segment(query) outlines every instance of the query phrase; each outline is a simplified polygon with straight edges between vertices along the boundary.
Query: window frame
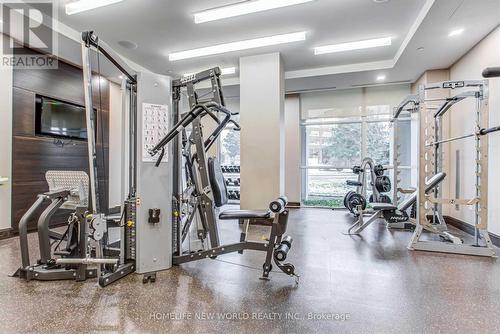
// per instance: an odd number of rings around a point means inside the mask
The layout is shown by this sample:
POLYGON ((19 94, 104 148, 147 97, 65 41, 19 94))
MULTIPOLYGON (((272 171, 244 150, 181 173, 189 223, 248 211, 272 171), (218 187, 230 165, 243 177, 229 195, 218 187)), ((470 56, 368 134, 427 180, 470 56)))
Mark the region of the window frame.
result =
MULTIPOLYGON (((312 119, 301 120, 300 125, 301 147, 301 200, 302 202, 308 199, 310 193, 308 187, 308 179, 309 177, 308 170, 316 170, 320 169, 325 170, 341 170, 350 168, 353 166, 315 165, 317 166, 308 165, 307 152, 307 126, 328 125, 351 124, 361 124, 361 161, 368 156, 367 147, 368 149, 368 124, 373 123, 385 123, 390 122, 392 115, 390 114, 376 114, 374 115, 369 115, 350 117, 338 118, 334 120, 315 121, 312 119)), ((395 167, 393 166, 394 142, 394 127, 391 127, 390 136, 390 148, 389 165, 384 165, 384 167, 391 170, 395 167)), ((402 169, 411 169, 411 166, 398 166, 402 169)), ((402 120, 406 120, 406 116, 400 119, 402 120)), ((407 120, 411 120, 410 116, 407 120)))

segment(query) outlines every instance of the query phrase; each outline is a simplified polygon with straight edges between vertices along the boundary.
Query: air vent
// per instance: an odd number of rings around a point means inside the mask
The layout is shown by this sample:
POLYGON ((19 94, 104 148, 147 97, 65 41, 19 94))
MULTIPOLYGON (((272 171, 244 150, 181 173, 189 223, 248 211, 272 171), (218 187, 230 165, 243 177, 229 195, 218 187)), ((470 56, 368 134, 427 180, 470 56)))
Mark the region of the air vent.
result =
POLYGON ((318 92, 335 90, 338 88, 336 87, 326 87, 322 88, 317 88, 305 89, 289 91, 286 91, 286 94, 295 94, 309 92, 318 92))

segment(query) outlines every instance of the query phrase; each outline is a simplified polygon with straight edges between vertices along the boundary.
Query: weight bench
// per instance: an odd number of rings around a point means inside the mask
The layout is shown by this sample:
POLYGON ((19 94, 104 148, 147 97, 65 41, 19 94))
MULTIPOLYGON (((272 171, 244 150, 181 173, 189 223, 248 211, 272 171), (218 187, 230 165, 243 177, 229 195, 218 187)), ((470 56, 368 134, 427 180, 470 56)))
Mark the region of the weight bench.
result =
MULTIPOLYGON (((372 208, 375 212, 368 219, 364 220, 361 214, 355 223, 351 225, 346 234, 349 235, 359 235, 365 228, 376 220, 382 218, 386 220, 388 226, 400 228, 405 228, 407 224, 406 224, 410 219, 406 211, 417 202, 417 191, 415 191, 397 206, 389 203, 372 203, 372 208)), ((436 188, 445 178, 446 174, 442 172, 435 175, 426 182, 427 186, 425 190, 426 195, 436 188)))
MULTIPOLYGON (((291 236, 285 235, 287 228, 289 212, 286 208, 288 201, 286 197, 282 196, 270 203, 268 210, 225 210, 219 214, 219 220, 236 220, 244 222, 244 226, 240 236, 240 241, 236 243, 231 244, 211 246, 211 248, 192 253, 184 254, 173 257, 173 264, 179 264, 194 261, 204 258, 214 258, 220 255, 235 252, 242 254, 244 250, 262 251, 266 254, 263 266, 263 279, 268 279, 269 275, 272 270, 272 260, 276 264, 279 269, 287 275, 295 277, 297 283, 298 276, 295 272, 294 266, 290 263, 284 263, 291 248, 293 241, 291 236), (247 240, 248 231, 250 220, 255 219, 269 219, 273 218, 270 234, 265 242, 247 240)), ((207 162, 209 180, 215 206, 219 208, 228 203, 228 196, 226 184, 223 176, 221 167, 216 158, 210 157, 207 162)))

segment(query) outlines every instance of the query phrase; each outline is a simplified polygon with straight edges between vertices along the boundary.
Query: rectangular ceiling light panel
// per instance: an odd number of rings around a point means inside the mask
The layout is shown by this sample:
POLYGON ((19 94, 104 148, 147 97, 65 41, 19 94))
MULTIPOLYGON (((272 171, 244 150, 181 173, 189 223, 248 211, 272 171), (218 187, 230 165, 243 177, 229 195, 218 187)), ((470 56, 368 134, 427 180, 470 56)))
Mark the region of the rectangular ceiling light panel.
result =
POLYGON ((194 19, 196 24, 217 20, 254 13, 284 7, 310 2, 315 0, 253 0, 251 1, 245 1, 231 5, 220 7, 199 12, 194 14, 194 19))
POLYGON ((392 37, 385 37, 387 38, 382 38, 366 40, 346 43, 330 45, 318 47, 314 48, 315 55, 318 55, 331 53, 348 51, 355 50, 370 48, 385 46, 390 46, 392 43, 392 37))
POLYGON ((172 61, 219 54, 250 49, 268 46, 288 43, 306 40, 306 32, 295 32, 297 33, 292 33, 272 36, 241 41, 222 44, 173 53, 169 54, 169 60, 172 61))
POLYGON ((65 5, 66 14, 71 15, 90 10, 97 8, 106 6, 117 3, 122 1, 124 0, 80 0, 78 1, 72 2, 65 5))

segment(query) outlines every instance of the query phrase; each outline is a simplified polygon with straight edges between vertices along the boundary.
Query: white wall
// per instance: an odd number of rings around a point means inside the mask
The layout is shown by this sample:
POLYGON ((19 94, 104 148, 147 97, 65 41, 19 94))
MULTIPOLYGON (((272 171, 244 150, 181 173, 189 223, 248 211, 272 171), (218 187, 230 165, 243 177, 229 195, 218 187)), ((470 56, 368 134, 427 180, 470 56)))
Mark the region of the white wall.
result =
MULTIPOLYGON (((491 66, 500 66, 500 26, 489 35, 450 68, 450 80, 482 79, 481 74, 484 68, 491 66)), ((495 204, 500 196, 500 170, 497 166, 500 166, 500 133, 494 133, 489 136, 489 182, 488 186, 489 208, 488 212, 489 230, 493 233, 500 235, 500 206, 495 204)), ((451 144, 450 169, 450 179, 455 181, 455 151, 460 150, 461 197, 472 198, 474 194, 474 156, 475 152, 473 140, 456 141, 451 144)), ((451 136, 456 136, 473 132, 474 118, 474 106, 472 100, 458 105, 451 112, 451 136)), ((490 117, 490 126, 500 126, 500 78, 489 79, 490 87, 490 97, 489 101, 490 117)), ((468 222, 473 222, 473 211, 464 207, 457 211, 454 207, 447 211, 449 215, 468 222)), ((452 186, 451 191, 454 196, 454 187, 452 186)))
POLYGON ((122 144, 122 123, 123 119, 122 114, 122 104, 121 87, 117 84, 110 82, 110 104, 109 108, 110 112, 109 117, 109 175, 109 203, 110 207, 118 206, 122 204, 121 179, 121 175, 123 171, 122 160, 122 154, 125 154, 125 149, 122 144))
MULTIPOLYGON (((12 154, 12 87, 13 81, 12 68, 0 67, 0 157, 0 177, 6 177, 10 180, 5 184, 0 186, 0 230, 11 228, 11 176, 12 154)), ((3 43, 4 36, 0 33, 0 43, 3 43)), ((4 56, 3 55, 0 50, 0 56, 4 56)))
POLYGON ((301 161, 300 124, 300 95, 287 95, 285 99, 285 180, 285 194, 288 198, 289 202, 301 203, 301 180, 300 165, 301 161))
POLYGON ((271 201, 283 193, 284 189, 284 79, 280 53, 261 55, 240 58, 240 121, 242 129, 241 134, 241 199, 240 205, 242 209, 266 209, 271 201))

